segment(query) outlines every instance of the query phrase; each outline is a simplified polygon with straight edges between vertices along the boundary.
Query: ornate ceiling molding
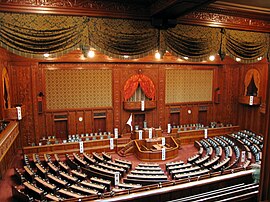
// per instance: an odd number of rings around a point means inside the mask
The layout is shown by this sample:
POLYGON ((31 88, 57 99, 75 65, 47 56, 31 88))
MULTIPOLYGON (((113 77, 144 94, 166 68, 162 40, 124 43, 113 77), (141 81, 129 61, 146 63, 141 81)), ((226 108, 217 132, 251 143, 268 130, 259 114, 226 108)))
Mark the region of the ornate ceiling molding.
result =
POLYGON ((94 0, 96 1, 82 0, 0 0, 0 11, 17 12, 31 13, 48 14, 62 14, 75 15, 96 16, 94 17, 102 16, 118 18, 122 18, 145 19, 149 20, 149 15, 150 9, 141 4, 132 3, 123 1, 102 1, 94 0))
POLYGON ((187 15, 184 16, 177 19, 177 23, 192 24, 216 27, 222 27, 241 30, 246 30, 264 32, 270 32, 270 22, 268 21, 257 19, 241 17, 210 12, 196 11, 197 12, 192 12, 187 15))

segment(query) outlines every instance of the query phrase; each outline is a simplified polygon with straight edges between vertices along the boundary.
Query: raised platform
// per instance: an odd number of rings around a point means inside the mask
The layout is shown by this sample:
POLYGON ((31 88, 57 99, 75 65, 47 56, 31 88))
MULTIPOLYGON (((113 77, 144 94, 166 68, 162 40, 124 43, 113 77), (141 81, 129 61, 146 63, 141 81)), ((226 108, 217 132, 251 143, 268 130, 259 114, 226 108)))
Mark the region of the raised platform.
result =
POLYGON ((145 139, 141 140, 135 140, 135 148, 134 153, 139 160, 144 161, 161 161, 162 159, 162 149, 165 148, 165 158, 164 160, 172 159, 176 157, 177 157, 178 153, 179 146, 176 142, 173 137, 169 136, 168 137, 164 137, 165 139, 165 143, 163 146, 162 142, 162 138, 145 139))

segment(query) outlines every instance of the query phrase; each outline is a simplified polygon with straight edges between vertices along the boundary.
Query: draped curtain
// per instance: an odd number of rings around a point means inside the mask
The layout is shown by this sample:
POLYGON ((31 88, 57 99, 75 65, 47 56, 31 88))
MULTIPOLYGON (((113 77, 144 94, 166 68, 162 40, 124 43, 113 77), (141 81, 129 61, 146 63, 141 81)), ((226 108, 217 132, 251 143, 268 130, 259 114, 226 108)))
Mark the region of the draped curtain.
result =
POLYGON ((167 49, 174 55, 178 57, 188 57, 190 61, 195 61, 193 62, 207 60, 210 55, 215 55, 218 51, 220 47, 220 43, 221 37, 220 30, 217 28, 213 28, 198 26, 180 25, 179 23, 175 28, 171 28, 166 31, 164 38, 167 49))
POLYGON ((138 74, 131 76, 126 82, 124 88, 124 100, 127 101, 135 92, 138 87, 139 83, 141 87, 146 96, 147 97, 153 100, 154 100, 155 96, 155 87, 151 79, 148 77, 142 74, 138 74))
POLYGON ((88 36, 86 31, 88 18, 82 17, 57 16, 47 15, 23 14, 14 14, 0 13, 0 45, 10 51, 16 54, 27 57, 42 57, 44 53, 48 53, 55 57, 61 56, 69 51, 80 47, 80 45, 87 43, 88 36))
POLYGON ((58 57, 72 50, 86 46, 90 46, 109 56, 124 59, 128 59, 141 58, 159 49, 164 52, 166 49, 176 56, 182 58, 188 57, 189 61, 200 62, 208 59, 210 55, 220 54, 222 59, 225 54, 235 59, 240 58, 243 63, 253 63, 265 57, 270 58, 269 43, 269 34, 256 32, 234 30, 217 28, 179 24, 174 28, 170 28, 166 30, 159 30, 153 27, 150 21, 133 20, 123 19, 116 19, 53 15, 35 14, 28 14, 6 13, 2 12, 0 15, 0 46, 18 55, 32 58, 43 57, 43 53, 49 53, 53 57, 58 57))
POLYGON ((139 58, 143 57, 149 54, 157 49, 158 45, 158 33, 157 29, 154 29, 149 22, 143 21, 128 20, 118 19, 96 18, 91 18, 89 22, 89 33, 90 45, 97 49, 103 53, 109 56, 119 58, 123 58, 126 54, 130 57, 127 59, 139 58))
POLYGON ((264 33, 252 32, 233 30, 226 29, 223 35, 224 38, 223 49, 226 54, 235 59, 240 57, 241 61, 241 62, 248 63, 257 62, 259 57, 263 58, 266 57, 269 50, 269 34, 264 33))
POLYGON ((260 72, 259 74, 258 70, 254 69, 251 69, 246 73, 245 78, 244 84, 245 86, 245 94, 243 95, 247 95, 247 90, 250 83, 252 79, 252 77, 253 77, 255 85, 258 90, 258 95, 260 92, 260 88, 259 90, 260 82, 260 72))

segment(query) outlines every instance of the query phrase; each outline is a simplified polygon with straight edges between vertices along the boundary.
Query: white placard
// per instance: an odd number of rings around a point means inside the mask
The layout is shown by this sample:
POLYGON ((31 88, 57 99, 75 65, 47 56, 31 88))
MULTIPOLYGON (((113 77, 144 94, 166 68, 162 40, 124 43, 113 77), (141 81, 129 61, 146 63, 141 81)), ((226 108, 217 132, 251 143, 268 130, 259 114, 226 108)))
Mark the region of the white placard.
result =
POLYGON ((141 101, 141 111, 144 111, 145 107, 145 102, 143 101, 141 101))
POLYGON ((253 105, 254 101, 254 96, 250 96, 249 103, 249 105, 253 105))
POLYGON ((118 138, 118 128, 114 128, 114 134, 115 138, 118 138))
POLYGON ((141 130, 139 130, 139 140, 143 139, 142 138, 142 135, 143 131, 141 130))
POLYGON ((162 160, 166 160, 166 148, 164 146, 162 149, 162 160))
POLYGON ((162 139, 162 145, 163 147, 166 143, 165 142, 165 137, 162 137, 161 141, 162 139))
POLYGON ((171 124, 168 124, 168 133, 171 133, 171 124))
POLYGON ((83 141, 80 141, 79 144, 80 153, 83 153, 84 152, 84 148, 83 141))
POLYGON ((113 150, 114 148, 114 139, 112 138, 110 138, 110 149, 113 150))
POLYGON ((149 128, 149 139, 152 139, 152 128, 149 128))
POLYGON ((206 129, 204 129, 204 138, 207 139, 208 135, 208 130, 206 129))
POLYGON ((16 107, 17 111, 18 120, 21 120, 22 118, 21 109, 22 108, 18 106, 16 107))
POLYGON ((246 151, 242 151, 241 154, 241 162, 245 162, 246 156, 246 151))
POLYGON ((119 184, 119 180, 120 174, 119 172, 115 172, 115 177, 114 175, 115 181, 115 185, 118 185, 119 184))

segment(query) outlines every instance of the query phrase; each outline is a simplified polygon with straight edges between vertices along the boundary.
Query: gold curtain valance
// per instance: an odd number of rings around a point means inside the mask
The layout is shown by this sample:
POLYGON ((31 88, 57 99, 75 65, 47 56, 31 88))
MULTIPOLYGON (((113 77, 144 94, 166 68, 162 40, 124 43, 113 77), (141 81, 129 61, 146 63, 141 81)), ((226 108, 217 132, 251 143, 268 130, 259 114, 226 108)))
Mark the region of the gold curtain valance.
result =
POLYGON ((232 30, 226 29, 224 33, 223 34, 223 50, 226 54, 235 59, 240 57, 241 61, 241 62, 248 63, 257 62, 259 57, 263 58, 267 56, 269 49, 269 34, 256 32, 240 31, 236 30, 232 30))
POLYGON ((220 42, 221 38, 220 29, 216 28, 211 28, 207 27, 197 26, 182 25, 178 24, 175 28, 168 29, 165 33, 165 37, 164 37, 167 49, 173 54, 178 57, 188 57, 190 61, 195 61, 193 62, 207 60, 210 55, 215 55, 218 51, 220 47, 220 42))
POLYGON ((48 15, 20 14, 0 13, 0 45, 10 51, 21 56, 34 58, 37 57, 42 57, 44 53, 50 53, 54 57, 58 57, 66 53, 79 47, 83 44, 87 43, 88 36, 86 31, 88 18, 82 17, 56 16, 48 15))
POLYGON ((207 60, 210 55, 220 54, 222 59, 225 54, 235 59, 240 58, 242 62, 246 63, 257 62, 259 58, 270 57, 269 48, 269 34, 265 33, 253 32, 216 28, 178 24, 176 27, 161 31, 153 27, 149 21, 132 20, 122 19, 96 18, 53 15, 30 14, 0 13, 0 46, 18 55, 31 58, 42 58, 44 53, 50 53, 52 57, 58 57, 72 50, 85 46, 91 46, 108 56, 125 59, 141 58, 159 49, 163 51, 167 50, 177 57, 188 57, 190 61, 198 62, 207 60))
POLYGON ((143 57, 149 54, 157 49, 158 45, 158 30, 153 28, 149 22, 143 21, 127 20, 119 19, 97 18, 91 18, 89 22, 89 33, 90 45, 94 47, 103 53, 109 56, 119 58, 124 58, 125 54, 130 57, 127 59, 139 58, 143 57))

